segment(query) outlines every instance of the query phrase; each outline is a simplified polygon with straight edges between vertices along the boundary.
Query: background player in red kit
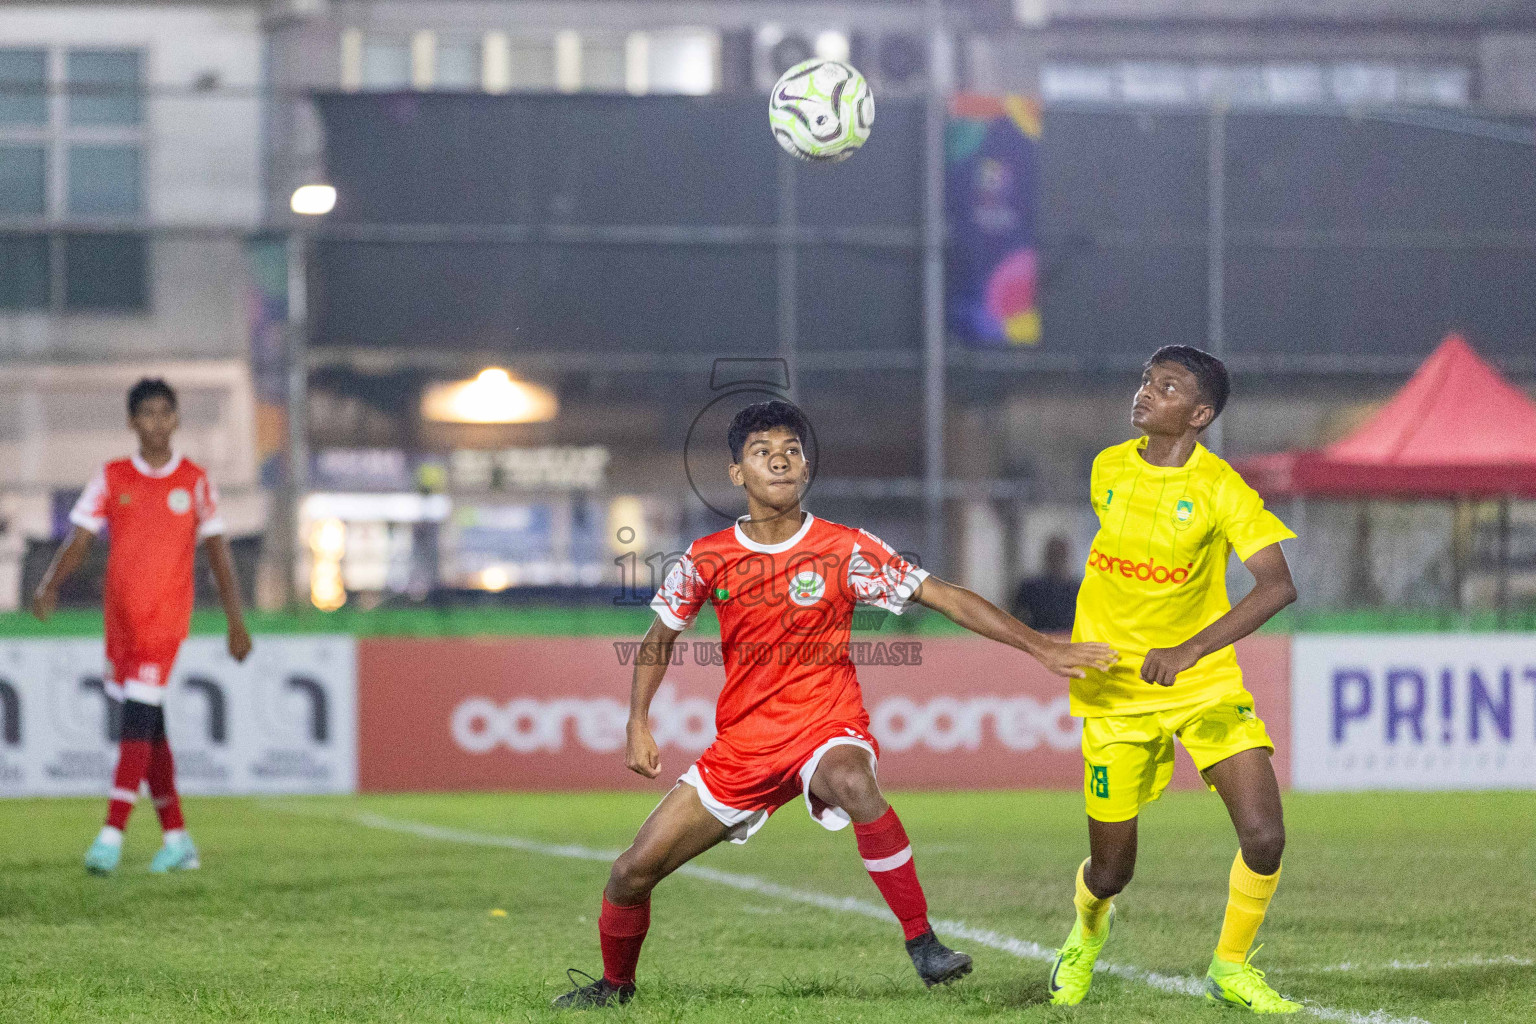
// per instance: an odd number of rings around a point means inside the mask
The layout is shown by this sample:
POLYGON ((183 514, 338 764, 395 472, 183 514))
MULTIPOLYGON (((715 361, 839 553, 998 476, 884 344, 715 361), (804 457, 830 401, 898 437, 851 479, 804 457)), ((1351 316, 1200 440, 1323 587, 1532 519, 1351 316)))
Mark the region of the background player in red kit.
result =
POLYGON ((1107 668, 1117 657, 1109 644, 1061 642, 1039 634, 969 590, 953 586, 908 563, 877 538, 860 530, 817 519, 799 507, 810 474, 801 439, 808 433, 798 408, 773 400, 738 412, 728 432, 731 481, 746 491, 749 512, 732 527, 693 542, 652 601, 658 618, 647 634, 634 670, 626 753, 628 768, 652 779, 661 771, 659 752, 649 727, 648 709, 671 658, 673 642, 710 600, 720 620, 727 679, 717 705, 717 738, 646 820, 631 847, 613 864, 598 918, 604 976, 561 996, 554 1005, 569 1008, 622 1004, 632 998, 640 949, 649 926, 651 890, 668 874, 723 840, 744 843, 777 808, 803 795, 811 816, 832 831, 853 823, 859 853, 875 884, 903 927, 908 954, 926 985, 949 982, 970 972, 971 957, 944 947, 933 934, 905 830, 875 783, 877 750, 848 650, 853 607, 862 602, 899 614, 914 600, 981 635, 1027 652, 1059 676, 1082 677, 1085 667, 1107 668))
POLYGON ((96 535, 106 528, 110 543, 104 592, 108 695, 122 702, 120 750, 105 825, 85 856, 87 869, 101 874, 114 870, 120 858, 123 831, 142 781, 148 780, 165 838, 149 869, 156 872, 198 868, 198 854, 185 829, 174 782, 174 762, 166 739, 163 700, 172 664, 189 629, 194 593, 193 569, 196 544, 202 541, 228 621, 228 650, 237 661, 244 660, 251 648, 215 491, 203 469, 172 450, 170 438, 179 425, 175 391, 162 379, 143 379, 128 394, 128 426, 138 435, 138 454, 106 464, 87 485, 70 516, 75 529, 46 572, 34 596, 33 612, 44 621, 56 606, 60 584, 83 563, 96 535))

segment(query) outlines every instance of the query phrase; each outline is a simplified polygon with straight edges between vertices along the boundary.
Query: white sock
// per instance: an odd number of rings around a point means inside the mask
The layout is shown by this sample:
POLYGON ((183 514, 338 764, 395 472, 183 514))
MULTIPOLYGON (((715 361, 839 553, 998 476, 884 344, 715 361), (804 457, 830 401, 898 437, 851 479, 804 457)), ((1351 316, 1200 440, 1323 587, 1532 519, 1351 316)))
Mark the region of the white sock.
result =
POLYGON ((103 827, 97 837, 97 842, 113 846, 121 846, 123 841, 123 834, 122 830, 108 825, 103 827))
POLYGON ((186 840, 188 836, 185 829, 172 829, 164 832, 164 844, 169 845, 186 840))

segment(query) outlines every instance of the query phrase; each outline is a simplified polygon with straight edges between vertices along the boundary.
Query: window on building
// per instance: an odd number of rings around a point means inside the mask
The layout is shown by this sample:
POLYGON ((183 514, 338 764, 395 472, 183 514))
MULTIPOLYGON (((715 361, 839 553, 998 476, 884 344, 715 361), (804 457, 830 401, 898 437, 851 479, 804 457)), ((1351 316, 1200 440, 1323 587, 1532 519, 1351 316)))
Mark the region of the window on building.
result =
POLYGON ((595 35, 582 34, 580 41, 579 77, 580 88, 586 91, 607 92, 622 92, 626 90, 627 40, 623 35, 595 35))
POLYGON ((411 83, 412 60, 410 42, 404 37, 370 37, 363 42, 361 61, 361 83, 364 89, 383 90, 396 90, 408 88, 411 83))
POLYGON ((1324 71, 1320 66, 1303 64, 1266 65, 1261 71, 1264 81, 1264 92, 1277 104, 1317 104, 1325 102, 1328 96, 1328 85, 1324 71))
POLYGON ((48 121, 48 53, 45 49, 25 48, 0 48, 0 126, 24 125, 29 126, 42 126, 48 121))
POLYGON ((64 307, 69 310, 126 311, 145 308, 148 300, 147 245, 144 236, 131 234, 82 234, 64 234, 62 249, 64 288, 64 307))
POLYGON ((1416 105, 1460 106, 1468 103, 1471 90, 1471 76, 1467 70, 1451 68, 1410 68, 1403 69, 1399 82, 1399 97, 1404 102, 1416 105))
POLYGON ((139 218, 144 210, 144 54, 140 50, 91 48, 0 48, 0 310, 133 311, 146 308, 149 298, 148 242, 136 231, 80 231, 78 222, 139 218))
POLYGON ((1197 68, 1192 76, 1194 97, 1199 101, 1209 103, 1222 101, 1234 104, 1256 104, 1268 102, 1264 74, 1259 66, 1218 66, 1197 68))
POLYGON ((705 30, 681 29, 656 32, 618 33, 562 31, 551 40, 524 38, 512 43, 513 88, 600 92, 708 94, 718 86, 718 34, 705 30))
POLYGON ((556 88, 556 49, 554 36, 513 35, 508 40, 508 87, 517 91, 548 91, 556 88))
POLYGON ((41 145, 2 144, 0 148, 0 216, 15 218, 41 218, 46 214, 47 186, 46 148, 41 145))
POLYGON ((371 35, 352 27, 340 35, 342 82, 348 89, 383 90, 430 88, 447 90, 615 92, 705 95, 718 89, 720 34, 711 30, 686 28, 633 33, 564 31, 543 33, 493 31, 479 37, 426 30, 409 35, 371 35))
POLYGON ((718 85, 719 71, 719 35, 713 31, 680 29, 669 31, 645 33, 645 81, 643 89, 631 89, 638 92, 695 95, 704 95, 714 92, 718 85))
POLYGON ((1119 84, 1113 68, 1099 66, 1067 64, 1045 64, 1041 70, 1041 92, 1044 99, 1083 102, 1112 102, 1119 99, 1119 84))
POLYGON ((1394 64, 1377 61, 1326 63, 1203 64, 1134 61, 1113 63, 1046 63, 1041 70, 1041 90, 1045 100, 1093 103, 1172 104, 1204 104, 1223 102, 1235 105, 1280 106, 1308 104, 1465 106, 1471 101, 1471 73, 1462 68, 1394 64))
POLYGON ((50 240, 46 234, 0 234, 0 309, 11 310, 46 309, 50 303, 50 240))
POLYGON ((456 90, 474 90, 480 88, 482 81, 481 57, 482 43, 479 39, 459 38, 439 38, 436 47, 434 85, 437 89, 456 90))
POLYGON ((141 55, 137 50, 82 50, 69 50, 66 59, 66 74, 68 90, 68 123, 79 126, 133 126, 140 123, 142 102, 141 55))
POLYGON ((1330 84, 1333 98, 1345 104, 1368 104, 1383 105, 1392 103, 1397 93, 1397 68, 1378 64, 1345 64, 1332 69, 1330 84))
POLYGON ((109 145, 70 145, 68 153, 68 210, 71 215, 90 217, 133 216, 140 212, 140 155, 138 146, 113 144, 109 145))

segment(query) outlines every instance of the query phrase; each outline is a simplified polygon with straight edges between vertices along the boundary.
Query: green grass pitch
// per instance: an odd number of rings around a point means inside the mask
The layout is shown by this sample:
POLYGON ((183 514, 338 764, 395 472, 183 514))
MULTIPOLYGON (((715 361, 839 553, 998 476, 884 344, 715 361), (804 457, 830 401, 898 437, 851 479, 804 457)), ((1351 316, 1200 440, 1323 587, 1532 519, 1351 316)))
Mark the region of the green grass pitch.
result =
MULTIPOLYGON (((517 1022, 559 1019, 690 1022, 797 1021, 1220 1022, 1245 1016, 1148 983, 1147 972, 1191 980, 1204 973, 1219 925, 1234 840, 1219 801, 1205 793, 1174 793, 1143 815, 1140 866, 1103 959, 1131 970, 1099 976, 1086 1004, 1068 1011, 1044 1006, 1046 963, 957 939, 976 959, 976 973, 949 988, 925 992, 906 959, 895 923, 797 901, 793 894, 815 893, 879 903, 847 831, 828 835, 791 804, 745 847, 723 846, 700 859, 701 866, 784 886, 757 892, 701 877, 672 877, 657 890, 636 1000, 625 1009, 556 1017, 546 1004, 566 988, 565 967, 599 971, 595 919, 606 863, 490 844, 496 836, 599 850, 621 849, 655 801, 648 795, 439 795, 306 799, 188 799, 187 819, 204 857, 202 871, 164 878, 145 873, 159 834, 147 803, 137 810, 117 876, 88 878, 79 861, 104 809, 101 800, 0 800, 0 1022, 517 1022), (385 826, 459 831, 405 833, 385 826)), ((1310 1001, 1318 1018, 1359 1024, 1529 1022, 1536 1018, 1536 945, 1531 922, 1536 880, 1536 794, 1290 795, 1285 876, 1263 932, 1259 964, 1283 993, 1310 1001)), ((893 799, 910 832, 934 917, 1053 947, 1071 925, 1071 876, 1086 847, 1079 795, 1063 793, 897 793, 893 799)))

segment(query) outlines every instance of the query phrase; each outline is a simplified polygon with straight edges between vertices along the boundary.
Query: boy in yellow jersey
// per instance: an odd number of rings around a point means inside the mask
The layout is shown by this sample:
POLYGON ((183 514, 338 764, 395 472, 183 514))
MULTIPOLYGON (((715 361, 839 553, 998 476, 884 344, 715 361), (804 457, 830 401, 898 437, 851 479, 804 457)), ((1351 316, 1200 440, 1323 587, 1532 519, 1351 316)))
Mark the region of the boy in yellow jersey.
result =
POLYGON ((1050 989, 1054 1004, 1074 1005, 1087 995, 1096 958, 1110 932, 1113 899, 1132 878, 1137 849, 1137 816, 1144 805, 1158 798, 1172 776, 1175 736, 1181 741, 1209 786, 1223 798, 1237 832, 1240 850, 1231 868, 1229 898, 1220 938, 1206 978, 1207 999, 1264 1013, 1293 1013, 1303 1008, 1277 994, 1249 962, 1249 952, 1279 878, 1284 832, 1280 794, 1270 757, 1274 748, 1245 685, 1232 646, 1294 600, 1297 595, 1279 542, 1295 536, 1228 464, 1198 443, 1199 434, 1222 412, 1231 386, 1221 360, 1190 346, 1167 346, 1146 362, 1131 421, 1145 436, 1108 448, 1092 463, 1091 498, 1100 522, 1079 594, 1073 641, 1108 641, 1121 655, 1109 670, 1090 669, 1071 684, 1071 713, 1084 719, 1085 786, 1091 855, 1077 871, 1077 920, 1051 968, 1050 989), (1256 586, 1235 606, 1230 606, 1224 581, 1229 552, 1235 552, 1254 576, 1256 586))

